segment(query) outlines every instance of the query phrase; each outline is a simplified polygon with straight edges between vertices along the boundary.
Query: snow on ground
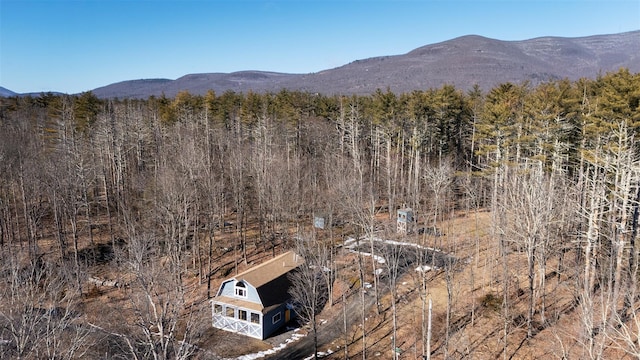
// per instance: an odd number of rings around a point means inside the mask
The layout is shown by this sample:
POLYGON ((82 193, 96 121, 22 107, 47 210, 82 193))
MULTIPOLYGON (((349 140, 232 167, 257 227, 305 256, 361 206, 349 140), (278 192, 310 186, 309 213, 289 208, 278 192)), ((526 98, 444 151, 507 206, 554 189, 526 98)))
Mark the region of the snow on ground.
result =
POLYGON ((416 273, 417 272, 426 272, 431 270, 433 268, 430 266, 426 265, 422 265, 415 268, 416 273))
POLYGON ((356 243, 356 239, 352 237, 348 237, 344 242, 343 246, 344 245, 345 247, 352 248, 355 244, 353 243, 356 243))
MULTIPOLYGON (((321 358, 332 354, 334 352, 330 349, 325 352, 318 352, 318 357, 321 358)), ((305 360, 309 360, 314 359, 314 355, 312 353, 312 355, 304 359, 305 360)))
MULTIPOLYGON (((296 332, 301 329, 296 329, 290 338, 288 338, 282 343, 268 350, 258 352, 258 353, 243 355, 234 359, 224 359, 227 360, 250 360, 263 358, 269 355, 275 354, 286 347, 290 344, 306 336, 296 332)), ((371 241, 381 242, 393 245, 406 246, 435 251, 440 252, 441 250, 433 248, 421 246, 417 244, 405 242, 401 242, 373 237, 371 241)), ((356 252, 354 249, 358 242, 354 237, 349 237, 344 241, 344 246, 356 252)), ((383 257, 364 252, 359 252, 365 256, 370 256, 379 263, 385 263, 386 260, 383 257)), ((424 265, 416 268, 416 271, 427 271, 431 270, 431 266, 424 265)), ((326 352, 318 352, 319 357, 327 356, 333 353, 330 349, 326 352)), ((369 288, 373 286, 368 283, 365 283, 365 288, 369 288)), ((364 236, 360 241, 369 241, 364 236)), ((304 360, 313 359, 313 355, 312 355, 304 360)))
MULTIPOLYGON (((346 241, 345 239, 344 246, 347 248, 351 249, 352 252, 358 252, 358 251, 354 250, 354 249, 358 244, 357 240, 356 239, 352 237, 348 237, 346 241)), ((360 251, 359 252, 359 253, 363 255, 364 256, 370 256, 377 262, 382 264, 386 262, 386 261, 383 257, 366 252, 360 251)), ((361 241, 368 241, 364 238, 361 238, 361 241)), ((373 238, 374 241, 378 241, 377 238, 373 238)))
POLYGON ((414 243, 405 242, 401 242, 392 240, 385 240, 380 238, 374 237, 373 240, 377 242, 382 242, 387 244, 412 247, 420 249, 429 250, 436 252, 441 252, 441 250, 435 248, 422 246, 414 243))
MULTIPOLYGON (((402 242, 391 240, 387 240, 380 238, 376 237, 372 237, 371 240, 388 244, 393 245, 412 247, 420 249, 429 250, 436 252, 442 252, 442 250, 430 247, 422 246, 414 243, 406 242, 402 242)), ((352 237, 348 237, 344 242, 344 246, 348 248, 353 248, 357 245, 358 241, 352 237)), ((360 241, 364 242, 369 241, 368 237, 361 237, 360 241)), ((368 256, 371 254, 365 253, 361 253, 368 256)))
MULTIPOLYGON (((370 253, 360 251, 360 255, 361 254, 364 256, 372 256, 374 260, 378 262, 379 263, 383 264, 387 261, 382 257, 377 255, 373 255, 370 253)), ((357 251, 353 250, 351 251, 355 252, 357 251)))
MULTIPOLYGON (((413 247, 418 249, 429 250, 435 252, 441 252, 443 251, 435 248, 422 246, 414 243, 394 241, 395 240, 387 240, 380 238, 376 237, 372 237, 371 240, 377 242, 400 246, 413 247)), ((357 239, 353 237, 349 237, 344 241, 344 247, 349 248, 352 252, 356 252, 355 247, 360 243, 357 239)), ((370 256, 380 264, 384 264, 386 261, 382 256, 374 255, 368 252, 358 251, 364 256, 370 256)), ((424 272, 432 270, 432 267, 427 265, 423 265, 417 267, 414 271, 420 272, 424 272)), ((368 237, 361 237, 359 240, 363 242, 369 241, 368 237)), ((376 269, 381 272, 383 269, 376 269)))
POLYGON ((269 355, 275 354, 281 350, 285 348, 290 344, 306 336, 297 332, 301 329, 297 328, 299 329, 295 329, 294 333, 282 343, 268 350, 258 352, 258 353, 243 355, 234 359, 224 359, 227 360, 250 360, 263 358, 269 355))
MULTIPOLYGON (((240 356, 236 358, 229 358, 223 360, 251 360, 263 358, 270 355, 274 355, 285 348, 292 343, 297 341, 306 336, 306 335, 299 333, 300 328, 296 328, 292 334, 291 337, 287 338, 284 342, 268 350, 261 351, 257 353, 249 354, 240 356)), ((333 351, 329 349, 327 352, 318 352, 318 356, 321 357, 327 356, 333 353, 333 351)), ((304 359, 306 360, 314 358, 313 353, 312 355, 304 359)), ((327 320, 320 319, 321 324, 325 324, 327 320)))

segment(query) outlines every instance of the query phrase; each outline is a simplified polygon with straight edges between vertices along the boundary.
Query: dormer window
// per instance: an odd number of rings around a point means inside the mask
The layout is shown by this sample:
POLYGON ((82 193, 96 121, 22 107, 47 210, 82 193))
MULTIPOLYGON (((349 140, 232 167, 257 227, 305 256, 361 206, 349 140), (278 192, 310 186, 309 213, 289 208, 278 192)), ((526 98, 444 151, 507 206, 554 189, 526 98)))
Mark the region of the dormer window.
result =
POLYGON ((239 282, 237 282, 235 286, 235 295, 241 297, 247 297, 247 289, 245 284, 241 281, 239 282))

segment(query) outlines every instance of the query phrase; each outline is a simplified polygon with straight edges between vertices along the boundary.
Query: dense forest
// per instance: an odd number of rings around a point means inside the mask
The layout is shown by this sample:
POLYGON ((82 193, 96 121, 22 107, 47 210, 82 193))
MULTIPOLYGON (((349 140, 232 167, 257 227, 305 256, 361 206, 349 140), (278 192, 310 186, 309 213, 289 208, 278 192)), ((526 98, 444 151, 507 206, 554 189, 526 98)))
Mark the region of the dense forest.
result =
MULTIPOLYGON (((189 289, 192 280, 207 289, 205 298, 213 296, 212 273, 223 250, 234 259, 235 271, 258 252, 270 257, 292 245, 297 235, 309 230, 314 214, 330 214, 335 228, 353 236, 373 235, 382 213, 390 222, 400 206, 413 208, 422 227, 435 228, 458 214, 489 213, 491 226, 483 231, 497 245, 496 306, 504 325, 494 335, 505 340, 520 325, 528 340, 563 314, 550 312, 554 290, 545 282, 561 275, 574 300, 565 311, 575 313, 580 334, 572 344, 561 343, 567 357, 604 358, 611 349, 636 358, 640 355, 640 287, 638 229, 640 183, 640 75, 622 70, 593 79, 561 80, 536 85, 504 83, 486 92, 477 87, 465 92, 451 86, 400 94, 380 90, 369 96, 331 96, 283 90, 277 93, 208 93, 202 97, 183 92, 174 98, 100 99, 92 94, 0 98, 0 294, 0 358, 190 358, 199 352, 187 342, 196 342, 199 335, 191 316, 207 319, 208 312, 195 316, 195 298, 189 289), (130 313, 127 318, 103 310, 88 307, 98 275, 127 285, 125 292, 130 313), (509 281, 512 271, 523 273, 527 283, 520 295, 526 305, 519 324, 515 324, 509 281), (512 269, 507 257, 516 252, 522 258, 518 269, 512 269)), ((457 358, 450 343, 433 349, 434 357, 457 358)), ((519 356, 505 345, 490 356, 519 356)), ((438 247, 456 252, 446 241, 438 247)), ((360 355, 339 354, 366 358, 366 346, 360 355)))

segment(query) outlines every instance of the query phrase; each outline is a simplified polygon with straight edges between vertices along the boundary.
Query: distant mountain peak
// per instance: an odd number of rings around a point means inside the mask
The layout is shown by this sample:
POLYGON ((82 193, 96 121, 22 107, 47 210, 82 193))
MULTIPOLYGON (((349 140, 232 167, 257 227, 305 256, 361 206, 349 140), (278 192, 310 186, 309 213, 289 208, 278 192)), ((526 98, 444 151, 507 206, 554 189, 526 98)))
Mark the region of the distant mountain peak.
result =
POLYGON ((18 94, 8 89, 1 86, 0 87, 0 97, 10 97, 15 96, 18 94))
POLYGON ((550 36, 518 41, 504 41, 473 34, 420 47, 400 55, 387 55, 360 59, 338 67, 307 74, 291 74, 252 70, 240 71, 232 73, 210 73, 188 74, 175 80, 161 79, 124 81, 93 90, 98 97, 127 97, 142 98, 163 94, 170 97, 185 89, 194 94, 205 94, 209 89, 221 93, 226 91, 245 92, 276 92, 285 89, 325 94, 370 94, 379 89, 388 89, 397 93, 438 88, 447 83, 462 89, 469 89, 476 84, 485 90, 504 82, 520 83, 526 81, 536 84, 543 81, 565 78, 574 80, 580 78, 595 78, 601 73, 627 68, 633 73, 640 72, 640 30, 625 33, 572 38, 550 36))

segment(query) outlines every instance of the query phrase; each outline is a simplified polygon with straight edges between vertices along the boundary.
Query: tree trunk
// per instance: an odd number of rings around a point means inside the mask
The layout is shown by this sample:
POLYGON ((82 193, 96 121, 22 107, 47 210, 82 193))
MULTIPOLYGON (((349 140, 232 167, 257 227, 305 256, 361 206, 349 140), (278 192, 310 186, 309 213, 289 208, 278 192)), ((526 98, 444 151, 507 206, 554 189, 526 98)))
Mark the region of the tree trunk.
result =
POLYGON ((212 265, 212 258, 214 238, 214 230, 211 223, 209 224, 208 237, 208 252, 207 269, 208 267, 207 274, 207 299, 211 299, 211 287, 212 265))
POLYGON ((431 346, 432 324, 432 300, 430 297, 429 301, 428 310, 428 319, 427 336, 426 355, 426 359, 429 360, 431 359, 431 346))

